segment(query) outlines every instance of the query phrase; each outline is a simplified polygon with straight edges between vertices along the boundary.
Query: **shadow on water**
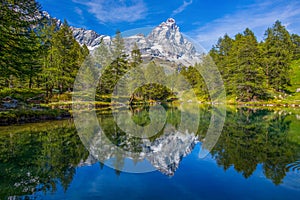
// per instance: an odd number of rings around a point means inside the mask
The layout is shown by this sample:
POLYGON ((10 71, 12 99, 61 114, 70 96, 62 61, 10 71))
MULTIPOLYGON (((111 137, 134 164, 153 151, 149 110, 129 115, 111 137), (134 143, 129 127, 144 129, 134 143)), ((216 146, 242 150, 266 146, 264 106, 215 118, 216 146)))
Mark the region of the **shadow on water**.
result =
MULTIPOLYGON (((73 179, 78 167, 83 167, 85 163, 92 164, 97 162, 85 147, 80 140, 86 140, 93 144, 94 153, 103 153, 98 158, 103 164, 111 158, 118 177, 127 161, 123 154, 112 152, 108 155, 106 151, 99 149, 100 143, 92 143, 99 135, 92 134, 80 139, 72 120, 28 125, 4 127, 0 127, 0 199, 6 199, 10 196, 29 196, 37 192, 55 193, 59 184, 66 192, 73 179)), ((295 115, 286 111, 278 111, 263 109, 237 108, 227 108, 227 114, 223 131, 217 143, 211 152, 212 157, 218 165, 225 170, 233 169, 247 178, 251 177, 260 164, 263 169, 263 173, 266 179, 270 179, 275 185, 280 185, 288 172, 300 170, 300 150, 299 127, 300 122, 295 115)), ((196 143, 202 143, 209 125, 211 114, 210 107, 201 107, 199 113, 194 113, 192 109, 188 111, 191 124, 197 114, 199 120, 197 133, 193 132, 195 127, 185 124, 185 133, 179 126, 181 119, 181 108, 164 106, 166 113, 166 122, 161 131, 155 135, 149 137, 146 144, 144 139, 130 136, 120 129, 114 119, 113 112, 125 112, 131 115, 130 119, 140 126, 145 127, 151 123, 149 115, 149 107, 134 107, 115 110, 109 108, 97 111, 98 121, 104 133, 111 143, 122 149, 135 153, 131 159, 136 163, 140 162, 145 159, 141 153, 147 149, 151 156, 146 157, 154 167, 162 173, 171 176, 176 176, 175 172, 183 158, 192 152, 196 143), (166 146, 172 144, 168 147, 156 150, 158 146, 166 146)))

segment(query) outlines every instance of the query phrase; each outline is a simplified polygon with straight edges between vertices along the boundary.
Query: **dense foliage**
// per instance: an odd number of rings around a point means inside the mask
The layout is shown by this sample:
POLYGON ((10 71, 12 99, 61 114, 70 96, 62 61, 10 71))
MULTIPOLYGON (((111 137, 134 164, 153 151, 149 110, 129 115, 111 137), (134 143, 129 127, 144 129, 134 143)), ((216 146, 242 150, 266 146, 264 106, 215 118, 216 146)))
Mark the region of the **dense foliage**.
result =
POLYGON ((161 84, 166 77, 163 67, 159 66, 155 62, 151 62, 144 66, 140 51, 135 43, 132 49, 130 56, 125 53, 124 41, 119 31, 117 31, 116 35, 112 42, 112 46, 108 47, 102 42, 95 52, 96 63, 102 64, 103 68, 97 89, 98 96, 104 96, 111 95, 113 92, 120 93, 119 90, 124 90, 131 89, 135 92, 131 93, 130 102, 138 100, 164 100, 173 94, 166 86, 157 83, 158 79, 161 84), (152 82, 147 84, 142 84, 146 80, 152 80, 152 82), (123 76, 127 73, 132 75, 127 78, 123 76))
POLYGON ((51 95, 54 89, 58 89, 60 93, 71 89, 76 73, 88 52, 86 46, 81 47, 77 41, 73 37, 72 32, 66 21, 60 26, 57 21, 45 17, 41 14, 39 5, 34 0, 24 1, 17 1, 3 0, 1 3, 0 19, 1 17, 0 30, 1 34, 0 39, 0 71, 1 75, 0 84, 0 88, 40 88, 47 92, 47 96, 51 95))
MULTIPOLYGON (((299 127, 291 127, 291 124, 298 124, 295 119, 291 119, 292 115, 287 114, 287 112, 278 113, 271 110, 261 109, 239 108, 235 110, 228 108, 227 115, 223 131, 217 143, 211 152, 218 165, 226 170, 233 168, 240 173, 246 178, 251 177, 259 165, 262 165, 264 175, 276 185, 280 185, 289 170, 296 170, 300 167, 297 165, 299 157, 299 139, 297 142, 292 134, 299 127)), ((126 133, 121 129, 117 125, 112 114, 112 110, 109 109, 106 114, 98 113, 99 122, 104 132, 111 142, 125 150, 132 152, 139 152, 141 143, 140 139, 126 133)), ((162 130, 149 140, 154 141, 160 138, 163 134, 168 135, 168 131, 175 131, 167 128, 171 125, 180 132, 181 118, 183 111, 175 107, 166 107, 166 124, 162 130)), ((211 111, 206 108, 200 108, 200 113, 193 113, 193 110, 185 111, 191 122, 193 121, 195 115, 200 114, 199 126, 197 134, 200 141, 205 138, 211 117, 211 111)), ((142 126, 146 126, 150 124, 148 107, 137 107, 130 110, 133 116, 122 119, 127 122, 131 120, 142 126)), ((116 161, 116 168, 121 170, 124 164, 124 157, 119 157, 116 161)), ((186 134, 192 132, 191 125, 187 124, 188 128, 186 134)), ((120 110, 120 113, 126 113, 126 110, 120 110)), ((103 161, 108 158, 103 157, 103 161)), ((95 136, 88 136, 92 138, 95 136)))
POLYGON ((0 199, 7 199, 13 196, 24 196, 24 200, 30 195, 36 192, 54 192, 58 190, 58 185, 61 185, 66 192, 76 173, 76 167, 83 161, 87 159, 89 153, 81 143, 74 124, 67 121, 47 123, 39 124, 33 126, 27 126, 11 128, 7 130, 1 128, 0 143, 1 150, 0 157, 0 168, 1 172, 0 179, 0 199))
POLYGON ((274 25, 266 31, 264 40, 259 43, 256 38, 253 32, 248 28, 242 33, 237 34, 234 38, 231 38, 227 35, 219 39, 217 44, 212 49, 210 53, 221 73, 224 80, 228 96, 234 97, 239 101, 251 101, 269 99, 274 97, 274 94, 281 92, 281 93, 296 92, 294 91, 288 91, 287 87, 291 84, 290 79, 291 68, 290 70, 291 60, 299 59, 299 36, 295 34, 291 35, 279 21, 276 21, 274 25))
POLYGON ((232 167, 246 178, 251 177, 259 165, 262 166, 264 175, 276 185, 281 184, 289 169, 289 164, 298 161, 299 144, 291 140, 291 133, 292 131, 290 125, 292 121, 283 113, 279 114, 268 110, 264 110, 244 108, 240 108, 235 111, 228 110, 226 120, 223 131, 215 147, 211 152, 220 167, 221 165, 226 170, 232 167))
MULTIPOLYGON (((54 92, 61 94, 65 92, 71 92, 75 78, 79 68, 89 53, 89 51, 85 45, 81 46, 74 38, 71 29, 66 21, 62 23, 41 15, 40 6, 35 0, 22 1, 1 0, 0 25, 0 71, 1 75, 0 82, 0 89, 9 88, 18 88, 41 89, 47 98, 52 97, 54 92)), ((288 91, 291 84, 291 61, 300 59, 300 36, 296 34, 290 34, 280 22, 276 21, 272 27, 266 30, 263 42, 258 42, 253 32, 248 28, 242 33, 238 33, 232 38, 227 35, 219 39, 217 43, 207 55, 212 57, 223 78, 228 98, 240 101, 253 101, 277 98, 296 91, 288 91)), ((130 55, 126 55, 124 40, 118 30, 116 35, 108 47, 103 41, 94 53, 101 58, 100 62, 104 69, 97 90, 97 100, 103 100, 103 96, 109 97, 122 77, 130 70, 139 70, 137 66, 144 64, 139 50, 136 44, 132 48, 130 55)), ((155 83, 156 80, 172 81, 173 76, 167 77, 162 72, 162 67, 155 63, 155 59, 148 63, 151 69, 155 66, 155 70, 150 70, 139 77, 141 81, 152 75, 153 83, 147 84, 136 89, 130 97, 130 101, 137 100, 145 101, 152 100, 161 100, 174 97, 173 88, 168 88, 162 84, 155 83)), ((203 79, 193 66, 175 66, 172 62, 169 67, 173 68, 184 77, 193 88, 195 93, 200 99, 208 100, 209 96, 203 79)), ((210 69, 205 60, 198 65, 210 69)), ((176 87, 182 87, 183 82, 178 79, 176 87)), ((138 85, 137 80, 131 87, 138 85)))

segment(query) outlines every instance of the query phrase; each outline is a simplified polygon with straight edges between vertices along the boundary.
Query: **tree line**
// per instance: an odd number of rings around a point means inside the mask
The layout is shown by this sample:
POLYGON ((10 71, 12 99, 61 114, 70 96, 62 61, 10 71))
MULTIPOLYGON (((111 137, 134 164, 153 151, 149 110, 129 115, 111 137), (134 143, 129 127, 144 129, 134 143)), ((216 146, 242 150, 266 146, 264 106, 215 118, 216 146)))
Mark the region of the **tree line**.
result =
MULTIPOLYGON (((256 37, 253 31, 247 27, 243 33, 238 33, 232 38, 226 34, 218 40, 217 44, 210 50, 208 54, 203 56, 201 63, 197 63, 196 66, 175 66, 176 70, 175 76, 182 75, 194 90, 195 94, 203 100, 208 100, 210 99, 206 85, 203 78, 195 68, 209 69, 212 65, 211 58, 219 70, 223 79, 227 95, 231 99, 242 102, 253 101, 268 100, 281 95, 294 92, 288 90, 291 85, 291 65, 292 61, 300 59, 300 36, 296 34, 290 34, 286 28, 280 21, 276 21, 273 26, 267 29, 263 41, 259 42, 256 37)), ((138 89, 133 93, 133 97, 148 99, 161 100, 175 95, 170 88, 162 87, 156 84, 148 84, 138 89)), ((111 79, 117 81, 129 70, 142 63, 141 56, 136 45, 132 52, 136 52, 135 57, 132 56, 132 63, 123 68, 123 73, 119 65, 115 65, 120 69, 111 70, 121 72, 117 78, 110 74, 106 73, 107 80, 111 79)), ((154 74, 153 80, 165 79, 167 81, 172 81, 172 76, 166 77, 161 66, 157 65, 157 69, 158 73, 148 72, 154 74)), ((178 88, 183 87, 185 83, 178 79, 175 84, 178 88)), ((115 84, 112 84, 105 89, 110 88, 106 93, 111 93, 115 84)), ((123 54, 119 57, 128 61, 128 55, 123 54)), ((147 65, 156 65, 155 62, 152 62, 147 65)), ((124 48, 121 44, 118 49, 124 48)), ((118 40, 123 40, 120 36, 118 40)), ((104 49, 101 49, 102 54, 104 49)), ((114 65, 113 63, 110 68, 114 65)))
POLYGON ((0 199, 7 199, 11 196, 23 196, 15 198, 21 198, 28 199, 36 197, 36 193, 53 193, 57 191, 60 185, 65 192, 69 187, 76 173, 76 168, 84 161, 88 158, 89 154, 80 140, 75 127, 73 123, 64 121, 62 122, 57 122, 47 126, 24 127, 16 130, 12 130, 2 131, 0 137, 0 169, 2 173, 0 175, 1 180, 0 185, 0 199))
POLYGON ((169 88, 164 85, 156 83, 158 80, 162 80, 166 78, 165 73, 162 66, 160 66, 153 61, 144 64, 141 53, 136 43, 131 48, 130 54, 126 54, 125 43, 120 31, 117 31, 109 46, 102 41, 99 46, 95 51, 93 57, 95 58, 95 62, 103 67, 101 72, 101 76, 97 88, 97 95, 95 100, 102 100, 101 96, 110 96, 115 90, 119 95, 126 94, 128 90, 132 89, 133 92, 129 94, 131 104, 133 101, 163 100, 172 95, 172 93, 169 88), (153 82, 145 84, 145 80, 152 80, 153 82), (99 95, 100 99, 96 99, 99 95), (127 74, 127 76, 123 75, 127 74))
MULTIPOLYGON (((0 72, 2 75, 0 79, 0 89, 10 88, 33 89, 40 89, 45 92, 47 97, 51 98, 54 92, 62 94, 67 91, 72 91, 73 84, 80 66, 88 55, 89 51, 86 45, 81 46, 74 38, 71 29, 66 20, 62 23, 54 19, 41 15, 41 7, 35 0, 23 1, 18 1, 4 0, 1 3, 0 19, 1 17, 0 30, 1 34, 0 39, 0 72)), ((135 44, 129 56, 125 52, 124 40, 118 30, 115 36, 111 42, 111 45, 107 45, 102 41, 100 45, 95 52, 95 57, 99 58, 100 64, 104 66, 105 70, 102 74, 97 89, 97 96, 110 95, 119 79, 131 69, 135 68, 142 63, 141 52, 135 44)), ((138 97, 144 99, 161 99, 167 97, 170 93, 166 87, 155 84, 150 84, 138 89, 132 97, 138 97)), ((155 74, 159 75, 161 70, 157 65, 158 72, 155 74)))
POLYGON ((256 37, 253 32, 248 28, 242 33, 238 33, 232 38, 226 34, 218 40, 217 44, 215 44, 208 54, 212 57, 219 69, 225 84, 227 95, 234 97, 239 101, 244 101, 263 100, 272 98, 277 92, 288 92, 287 87, 291 85, 290 77, 291 69, 291 60, 298 60, 300 57, 300 36, 296 34, 290 34, 280 21, 276 21, 271 28, 266 29, 264 40, 262 42, 258 42, 256 37))
MULTIPOLYGON (((61 24, 56 20, 43 17, 40 6, 35 0, 22 1, 2 0, 1 4, 0 43, 0 88, 38 88, 43 90, 47 97, 51 97, 53 91, 61 93, 72 90, 73 84, 79 68, 89 53, 86 45, 81 46, 74 38, 71 29, 66 21, 61 24)), ((238 33, 232 38, 226 34, 218 40, 217 44, 213 46, 208 55, 203 57, 203 62, 196 64, 209 69, 208 56, 213 59, 221 74, 226 88, 227 96, 238 101, 253 101, 270 99, 282 92, 289 92, 287 88, 290 84, 291 61, 300 59, 300 36, 296 34, 290 34, 280 21, 276 21, 274 25, 266 30, 264 40, 259 43, 253 32, 248 28, 242 33, 238 33)), ((96 57, 101 58, 100 64, 106 68, 101 77, 100 82, 97 88, 97 94, 102 95, 111 94, 116 84, 128 71, 133 69, 138 70, 138 66, 142 64, 141 53, 137 45, 133 46, 130 55, 126 55, 124 41, 118 30, 109 47, 102 41, 95 53, 96 57)), ((159 100, 174 96, 172 89, 155 83, 150 83, 136 89, 130 99, 159 100)), ((183 75, 194 89, 196 94, 204 99, 209 99, 208 91, 201 75, 195 70, 194 66, 183 67, 175 66, 177 75, 183 75)), ((148 74, 140 78, 141 80, 147 76, 153 76, 153 80, 158 79, 170 80, 164 76, 163 68, 151 61, 148 65, 156 66, 157 71, 149 70, 148 74)), ((176 84, 180 87, 180 79, 176 84)))
POLYGON ((85 45, 81 46, 74 38, 71 29, 66 21, 59 25, 57 20, 47 18, 41 14, 40 5, 34 0, 23 1, 19 0, 15 1, 7 0, 2 0, 1 5, 0 19, 1 17, 0 30, 1 34, 0 39, 0 71, 1 75, 0 84, 0 88, 38 88, 42 89, 46 92, 47 96, 51 96, 55 88, 61 93, 72 88, 74 79, 81 64, 89 52, 85 45))

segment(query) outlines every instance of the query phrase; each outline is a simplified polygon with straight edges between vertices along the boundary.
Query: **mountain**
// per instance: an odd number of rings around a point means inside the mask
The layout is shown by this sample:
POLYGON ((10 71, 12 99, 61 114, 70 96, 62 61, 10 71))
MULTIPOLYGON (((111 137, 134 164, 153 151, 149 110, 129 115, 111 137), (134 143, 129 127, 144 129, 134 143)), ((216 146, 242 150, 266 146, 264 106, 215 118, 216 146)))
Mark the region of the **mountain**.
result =
POLYGON ((199 141, 197 136, 192 133, 184 133, 174 130, 168 130, 166 134, 165 134, 159 138, 152 142, 148 140, 144 140, 143 151, 144 152, 148 151, 145 157, 155 168, 164 174, 169 176, 173 176, 183 158, 190 154, 196 145, 199 141))
MULTIPOLYGON (((129 37, 124 38, 126 54, 130 55, 130 52, 134 44, 137 44, 142 54, 143 60, 157 60, 171 62, 182 65, 192 65, 197 62, 201 62, 201 55, 197 52, 195 47, 192 42, 185 38, 180 31, 178 26, 173 18, 169 18, 166 22, 163 22, 152 30, 149 34, 145 36, 146 35, 140 33, 129 37)), ((72 27, 75 39, 81 44, 86 44, 90 51, 95 50, 99 45, 102 40, 106 45, 111 46, 112 44, 112 38, 109 36, 101 35, 92 30, 88 30, 81 28, 76 28, 72 27)))
MULTIPOLYGON (((140 33, 124 38, 125 46, 125 53, 129 55, 132 49, 134 44, 137 44, 142 54, 143 61, 149 61, 154 60, 160 64, 166 64, 174 63, 178 65, 184 65, 186 66, 201 62, 201 54, 197 52, 195 47, 191 41, 184 37, 176 23, 176 21, 172 17, 163 22, 156 27, 147 35, 140 33)), ((85 44, 92 53, 100 44, 102 40, 108 47, 112 48, 112 37, 106 35, 102 35, 92 30, 88 30, 81 28, 71 27, 73 34, 75 38, 81 45, 85 44)), ((62 25, 62 23, 59 19, 53 18, 46 11, 42 11, 37 18, 45 18, 49 20, 52 19, 56 21, 58 27, 62 25)))
POLYGON ((51 16, 50 15, 47 11, 40 11, 38 14, 37 12, 36 19, 41 20, 45 20, 49 22, 51 21, 49 20, 52 20, 56 22, 56 26, 59 27, 63 25, 61 24, 63 24, 61 20, 51 16))
MULTIPOLYGON (((111 165, 108 161, 109 160, 117 158, 122 161, 126 158, 130 159, 137 163, 138 162, 142 162, 146 160, 155 168, 162 173, 169 176, 173 176, 175 172, 178 168, 182 159, 191 153, 195 146, 199 141, 198 137, 194 133, 190 133, 187 131, 184 133, 178 131, 171 127, 167 127, 164 131, 164 134, 152 141, 148 139, 141 139, 139 146, 140 147, 140 152, 130 152, 130 149, 133 149, 132 145, 133 137, 130 135, 118 136, 118 140, 122 141, 119 145, 123 147, 123 149, 113 144, 102 131, 96 133, 90 138, 83 141, 87 142, 85 144, 91 154, 91 158, 87 161, 80 165, 84 165, 90 164, 92 159, 94 163, 98 160, 103 163, 105 163, 109 166, 116 167, 111 165)), ((125 170, 122 165, 116 165, 120 167, 118 170, 125 170)))
POLYGON ((92 51, 99 46, 102 40, 108 45, 111 45, 111 37, 103 35, 101 35, 92 30, 87 30, 83 28, 79 28, 71 27, 73 34, 75 38, 81 45, 86 44, 90 51, 92 51))

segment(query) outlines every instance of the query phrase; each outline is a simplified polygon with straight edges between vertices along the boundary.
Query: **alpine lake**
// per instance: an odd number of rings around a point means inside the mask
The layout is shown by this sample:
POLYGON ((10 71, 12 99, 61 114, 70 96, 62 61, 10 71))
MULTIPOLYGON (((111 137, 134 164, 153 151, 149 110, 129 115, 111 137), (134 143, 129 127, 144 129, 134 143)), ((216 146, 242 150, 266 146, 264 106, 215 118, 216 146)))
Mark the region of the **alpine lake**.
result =
MULTIPOLYGON (((5 126, 0 127, 0 199, 71 199, 173 199, 197 200, 222 199, 300 199, 300 109, 286 108, 226 107, 226 115, 222 131, 218 137, 216 143, 207 155, 203 158, 199 156, 209 128, 213 110, 208 106, 199 106, 199 113, 191 109, 185 109, 186 118, 182 126, 182 110, 181 106, 161 105, 166 112, 157 111, 159 116, 155 119, 155 108, 152 109, 152 117, 149 113, 152 107, 125 107, 113 108, 109 107, 95 111, 98 124, 108 143, 101 139, 99 131, 80 127, 71 119, 19 125, 5 126), (141 138, 126 134, 116 119, 116 113, 123 121, 143 127, 148 127, 147 131, 159 129, 158 133, 141 138), (138 166, 142 169, 150 169, 142 173, 132 173, 131 169, 138 166), (125 157, 120 151, 133 152, 132 156, 125 157), (153 120, 163 121, 162 125, 153 126, 153 120), (161 120, 162 113, 165 119, 161 120)), ((84 119, 89 123, 94 124, 88 120, 88 114, 84 119)))

